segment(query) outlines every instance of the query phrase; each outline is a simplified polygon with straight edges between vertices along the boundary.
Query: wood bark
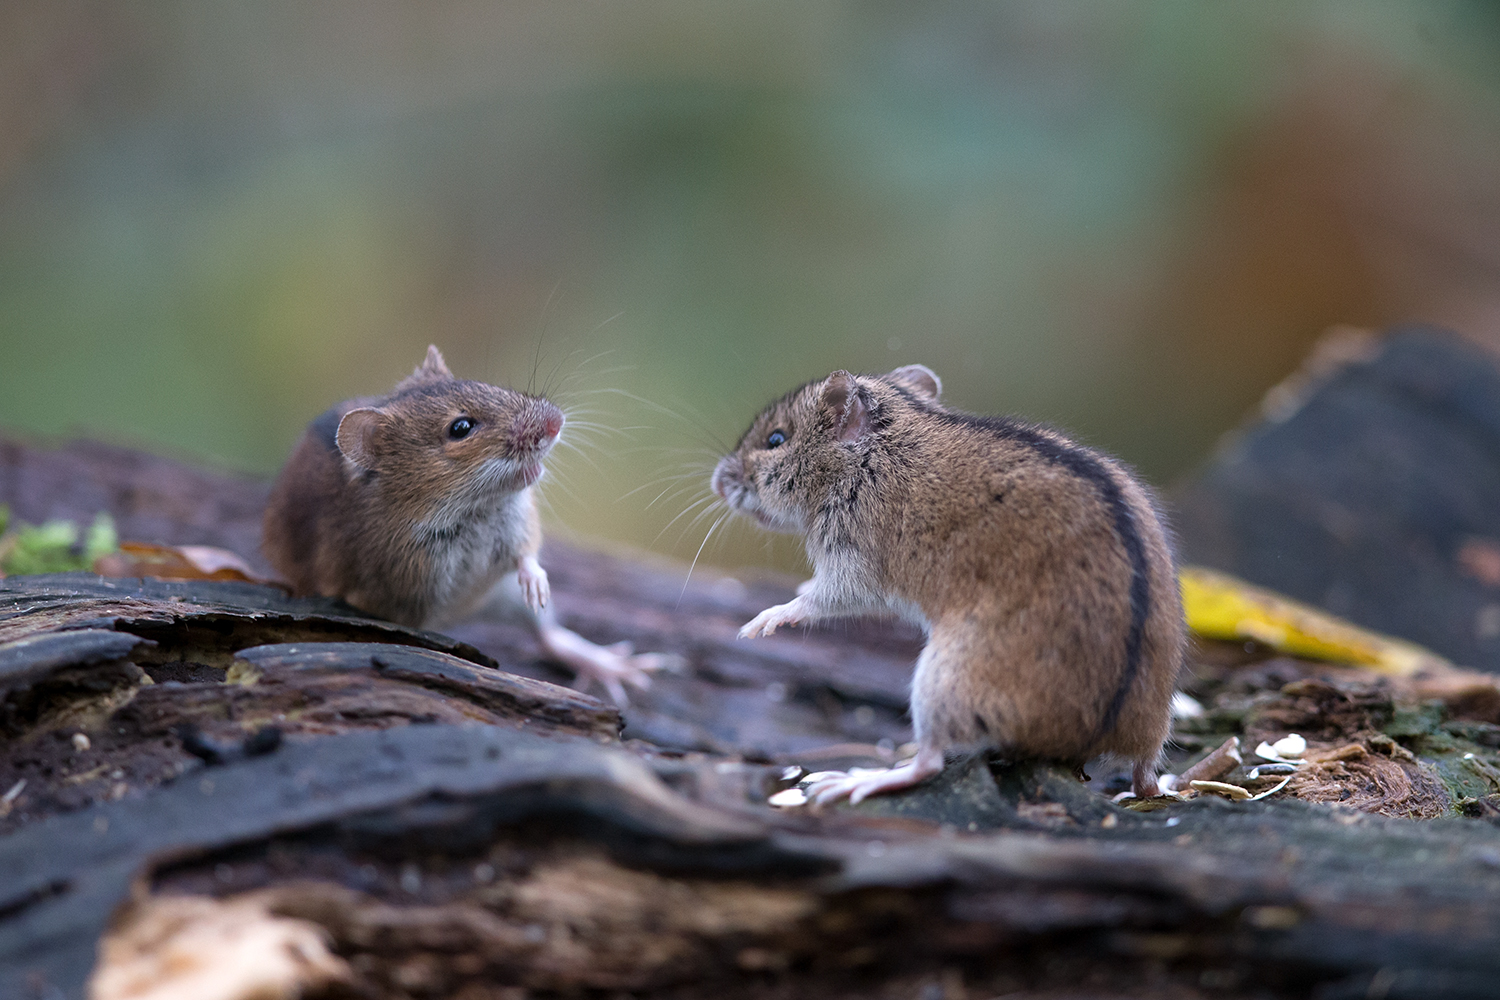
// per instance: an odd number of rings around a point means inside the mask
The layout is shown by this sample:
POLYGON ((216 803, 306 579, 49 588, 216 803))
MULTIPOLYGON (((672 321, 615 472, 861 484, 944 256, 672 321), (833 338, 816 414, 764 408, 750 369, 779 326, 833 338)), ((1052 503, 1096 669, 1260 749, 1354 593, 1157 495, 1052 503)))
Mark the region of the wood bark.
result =
MULTIPOLYGON (((963 759, 913 793, 818 811, 768 807, 788 768, 882 762, 906 739, 905 685, 920 638, 910 629, 869 621, 741 643, 734 631, 759 609, 790 597, 792 581, 697 572, 685 585, 682 566, 550 544, 544 553, 562 620, 590 638, 679 654, 685 663, 622 712, 565 686, 520 630, 476 622, 443 637, 370 620, 340 605, 249 584, 110 580, 82 574, 0 580, 0 794, 19 787, 0 815, 0 996, 47 998, 106 994, 131 982, 188 982, 195 963, 241 976, 228 996, 516 998, 527 995, 694 997, 1284 996, 1487 997, 1500 970, 1500 831, 1476 794, 1465 817, 1418 821, 1281 798, 1239 803, 1211 796, 1140 812, 1110 802, 1119 777, 1106 765, 1089 784, 1048 763, 963 759)), ((93 444, 49 450, 11 441, 0 446, 0 499, 26 520, 113 512, 126 539, 222 545, 252 557, 264 485, 93 444)), ((1330 744, 1359 739, 1363 752, 1434 773, 1438 737, 1481 749, 1498 719, 1456 717, 1395 738, 1402 693, 1364 676, 1251 652, 1205 649, 1189 686, 1216 709, 1177 737, 1176 766, 1208 753, 1230 729, 1250 737, 1294 724, 1330 744)))

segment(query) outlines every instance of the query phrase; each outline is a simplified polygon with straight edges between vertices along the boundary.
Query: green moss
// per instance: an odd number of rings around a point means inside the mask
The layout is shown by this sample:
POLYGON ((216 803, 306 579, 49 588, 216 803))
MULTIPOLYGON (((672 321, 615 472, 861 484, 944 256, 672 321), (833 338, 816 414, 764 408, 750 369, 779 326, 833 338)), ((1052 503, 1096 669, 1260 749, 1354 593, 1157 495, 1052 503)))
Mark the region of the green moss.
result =
POLYGON ((1443 720, 1444 711, 1440 703, 1435 702, 1415 708, 1398 709, 1396 721, 1386 731, 1420 758, 1437 773, 1461 813, 1463 800, 1482 799, 1500 792, 1500 751, 1475 739, 1489 739, 1497 727, 1457 720, 1443 720))
MULTIPOLYGON (((106 513, 101 512, 83 535, 73 522, 62 520, 49 521, 38 527, 17 522, 13 530, 0 535, 0 573, 7 575, 20 575, 89 570, 97 558, 117 550, 118 542, 112 518, 106 513)), ((7 511, 4 519, 7 527, 9 519, 7 511)))
POLYGON ((1413 738, 1425 737, 1438 732, 1444 720, 1445 711, 1441 702, 1429 702, 1414 706, 1396 706, 1391 721, 1382 729, 1385 733, 1404 743, 1413 738))

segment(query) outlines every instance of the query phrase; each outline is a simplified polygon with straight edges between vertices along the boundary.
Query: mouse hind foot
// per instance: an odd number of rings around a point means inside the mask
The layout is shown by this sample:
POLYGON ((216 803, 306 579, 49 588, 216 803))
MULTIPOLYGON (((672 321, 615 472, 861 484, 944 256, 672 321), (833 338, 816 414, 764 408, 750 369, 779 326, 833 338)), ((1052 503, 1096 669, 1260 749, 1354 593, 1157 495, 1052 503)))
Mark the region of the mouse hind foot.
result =
POLYGON ((631 643, 627 641, 605 646, 598 645, 566 628, 554 624, 541 626, 537 637, 546 657, 570 668, 577 674, 576 686, 583 690, 594 682, 603 687, 617 707, 626 708, 629 703, 625 685, 644 691, 650 687, 652 671, 677 669, 683 661, 681 657, 662 653, 635 654, 631 643))
POLYGON ((872 770, 858 770, 848 773, 831 774, 808 787, 806 791, 809 798, 817 805, 823 805, 847 796, 851 804, 856 804, 870 796, 913 787, 940 773, 944 766, 943 752, 938 748, 923 747, 917 756, 890 769, 872 770))
POLYGON ((1132 790, 1137 798, 1152 798, 1161 794, 1157 777, 1155 759, 1147 761, 1136 761, 1133 770, 1132 790))

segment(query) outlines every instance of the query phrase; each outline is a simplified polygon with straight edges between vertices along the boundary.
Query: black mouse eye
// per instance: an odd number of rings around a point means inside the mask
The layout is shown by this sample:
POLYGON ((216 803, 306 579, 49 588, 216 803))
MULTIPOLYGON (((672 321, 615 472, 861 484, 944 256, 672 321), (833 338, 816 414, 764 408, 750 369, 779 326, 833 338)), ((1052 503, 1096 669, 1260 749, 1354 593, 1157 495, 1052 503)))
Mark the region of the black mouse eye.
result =
POLYGON ((782 430, 777 429, 770 434, 767 439, 766 446, 769 449, 773 449, 783 444, 786 440, 786 435, 782 430))
POLYGON ((474 428, 474 422, 470 419, 466 417, 459 417, 452 421, 452 423, 448 426, 447 433, 450 439, 457 440, 465 438, 474 428))

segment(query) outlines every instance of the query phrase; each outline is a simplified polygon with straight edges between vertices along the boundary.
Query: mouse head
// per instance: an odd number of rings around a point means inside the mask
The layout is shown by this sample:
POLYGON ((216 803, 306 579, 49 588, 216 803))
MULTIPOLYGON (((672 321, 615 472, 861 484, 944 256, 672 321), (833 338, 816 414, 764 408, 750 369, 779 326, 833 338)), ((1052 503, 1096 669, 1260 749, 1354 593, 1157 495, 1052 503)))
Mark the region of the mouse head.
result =
POLYGON ((418 504, 428 499, 436 506, 467 510, 529 487, 542 476, 542 461, 556 441, 564 423, 563 412, 547 400, 503 387, 453 377, 436 346, 429 347, 426 359, 388 395, 344 413, 336 432, 338 452, 356 469, 379 478, 383 493, 418 504))
POLYGON ((777 531, 805 532, 808 515, 828 500, 877 446, 904 410, 936 406, 942 389, 939 377, 923 365, 909 365, 880 376, 857 376, 842 370, 792 391, 758 415, 731 454, 721 458, 712 476, 712 489, 735 510, 755 517, 763 526, 777 531))

